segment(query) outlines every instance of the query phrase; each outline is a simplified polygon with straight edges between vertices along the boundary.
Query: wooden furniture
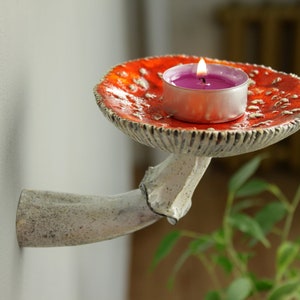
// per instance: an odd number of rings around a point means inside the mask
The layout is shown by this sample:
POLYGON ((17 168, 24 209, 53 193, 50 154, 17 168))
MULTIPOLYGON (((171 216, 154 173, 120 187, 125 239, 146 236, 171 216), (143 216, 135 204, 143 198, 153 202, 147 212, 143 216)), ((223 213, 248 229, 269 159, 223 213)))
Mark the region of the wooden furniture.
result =
MULTIPOLYGON (((222 50, 226 59, 234 61, 246 62, 266 65, 275 69, 300 76, 300 5, 289 5, 285 4, 277 5, 273 4, 255 5, 246 5, 233 4, 224 6, 217 11, 217 19, 222 25, 223 35, 222 50)), ((295 170, 300 168, 300 132, 271 148, 272 156, 272 163, 268 163, 270 167, 275 164, 283 164, 295 170)), ((239 158, 224 160, 224 162, 231 166, 236 164, 240 164, 239 158)))

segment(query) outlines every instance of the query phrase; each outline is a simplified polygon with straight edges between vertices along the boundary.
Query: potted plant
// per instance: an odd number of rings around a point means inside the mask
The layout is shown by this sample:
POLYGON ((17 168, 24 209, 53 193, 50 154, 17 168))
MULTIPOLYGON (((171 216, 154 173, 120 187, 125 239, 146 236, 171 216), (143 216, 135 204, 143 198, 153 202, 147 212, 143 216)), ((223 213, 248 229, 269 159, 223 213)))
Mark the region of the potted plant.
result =
POLYGON ((192 257, 196 258, 207 273, 214 285, 214 289, 207 291, 204 300, 222 300, 265 299, 269 300, 300 299, 300 271, 297 267, 300 257, 300 239, 292 239, 290 233, 296 209, 300 200, 300 185, 291 201, 287 198, 278 186, 263 179, 254 177, 257 170, 265 156, 259 154, 241 167, 229 180, 226 204, 220 228, 218 228, 207 234, 186 230, 174 230, 165 236, 158 247, 152 262, 152 268, 156 268, 162 260, 166 258, 181 239, 188 239, 188 243, 186 248, 179 257, 171 273, 168 284, 171 288, 175 281, 177 273, 188 259, 192 257), (280 242, 271 251, 275 251, 274 274, 267 278, 256 273, 251 268, 251 260, 255 257, 256 249, 260 244, 267 248, 271 248, 270 239, 272 235, 278 235, 280 242), (220 280, 220 270, 226 274, 226 282, 220 280))

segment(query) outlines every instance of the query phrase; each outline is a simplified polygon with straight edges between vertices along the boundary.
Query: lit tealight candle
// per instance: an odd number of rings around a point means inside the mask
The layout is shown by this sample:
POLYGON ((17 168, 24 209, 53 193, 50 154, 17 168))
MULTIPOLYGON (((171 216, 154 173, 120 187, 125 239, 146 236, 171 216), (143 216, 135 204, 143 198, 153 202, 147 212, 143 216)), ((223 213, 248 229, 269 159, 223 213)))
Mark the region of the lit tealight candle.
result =
POLYGON ((165 71, 163 75, 163 85, 164 89, 163 96, 163 106, 166 112, 175 118, 184 121, 198 123, 219 123, 233 120, 243 115, 245 111, 247 103, 248 75, 239 68, 234 68, 219 64, 206 64, 203 58, 198 64, 186 64, 173 67, 165 71))

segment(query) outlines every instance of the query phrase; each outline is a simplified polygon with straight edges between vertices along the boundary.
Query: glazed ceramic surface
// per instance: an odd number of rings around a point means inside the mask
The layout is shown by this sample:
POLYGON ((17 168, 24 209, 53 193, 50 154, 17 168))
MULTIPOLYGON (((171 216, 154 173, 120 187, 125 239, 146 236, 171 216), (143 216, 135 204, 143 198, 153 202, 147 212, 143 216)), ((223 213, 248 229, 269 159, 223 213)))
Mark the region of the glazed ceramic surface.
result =
POLYGON ((240 118, 230 122, 215 124, 204 124, 190 123, 177 120, 163 110, 162 74, 167 69, 176 65, 198 62, 200 58, 195 56, 175 55, 156 57, 144 58, 123 63, 112 68, 94 89, 97 102, 104 115, 126 134, 138 142, 176 154, 190 154, 200 156, 220 157, 236 155, 261 149, 275 143, 297 131, 300 126, 300 79, 295 75, 287 74, 262 66, 224 61, 205 58, 207 63, 221 64, 242 69, 246 72, 251 80, 249 87, 246 113, 240 118))

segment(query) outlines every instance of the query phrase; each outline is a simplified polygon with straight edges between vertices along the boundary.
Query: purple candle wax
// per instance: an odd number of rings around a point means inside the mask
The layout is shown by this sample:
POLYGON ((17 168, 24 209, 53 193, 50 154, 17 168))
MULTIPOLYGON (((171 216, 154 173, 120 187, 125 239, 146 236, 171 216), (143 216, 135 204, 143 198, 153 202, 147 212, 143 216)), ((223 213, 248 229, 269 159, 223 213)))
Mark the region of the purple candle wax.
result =
POLYGON ((220 77, 222 76, 208 74, 200 77, 195 74, 186 74, 176 79, 172 80, 171 79, 171 83, 177 86, 190 89, 223 89, 232 87, 236 85, 235 82, 234 82, 226 77, 220 77))
POLYGON ((183 121, 199 123, 217 123, 230 121, 239 117, 245 112, 247 101, 248 78, 247 74, 240 69, 234 68, 219 64, 208 64, 206 67, 206 72, 197 76, 197 64, 186 64, 173 67, 165 71, 163 75, 163 108, 170 116, 183 121))

